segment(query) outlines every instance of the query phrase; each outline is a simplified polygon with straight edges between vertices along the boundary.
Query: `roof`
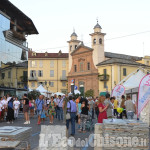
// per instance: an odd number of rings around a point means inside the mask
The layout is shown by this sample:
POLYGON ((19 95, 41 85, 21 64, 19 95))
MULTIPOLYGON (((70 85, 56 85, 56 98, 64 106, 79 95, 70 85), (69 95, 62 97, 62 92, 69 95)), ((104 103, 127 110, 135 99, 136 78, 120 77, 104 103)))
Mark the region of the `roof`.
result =
POLYGON ((127 59, 129 60, 125 59, 113 58, 111 58, 109 59, 104 61, 97 64, 97 66, 105 65, 110 64, 118 64, 116 63, 122 64, 135 65, 142 66, 146 66, 146 65, 136 62, 132 60, 127 59))
POLYGON ((98 22, 97 23, 94 27, 95 28, 93 29, 98 28, 102 29, 98 22))
POLYGON ((0 10, 11 18, 11 20, 15 19, 17 20, 17 24, 22 28, 23 28, 23 29, 26 33, 30 35, 31 34, 38 34, 38 32, 36 28, 31 19, 27 16, 20 10, 15 6, 8 0, 0 0, 0 10))
POLYGON ((7 65, 10 65, 2 68, 0 68, 0 71, 2 71, 9 68, 15 67, 19 67, 28 68, 28 61, 25 61, 17 64, 13 63, 7 63, 7 65))
POLYGON ((31 51, 28 51, 28 58, 68 58, 68 53, 60 53, 62 52, 56 53, 46 53, 48 52, 44 53, 36 53, 36 56, 35 56, 31 54, 35 52, 31 51))
POLYGON ((108 58, 115 58, 124 59, 137 61, 142 60, 142 57, 133 56, 129 55, 122 54, 107 52, 105 52, 105 57, 108 58))
POLYGON ((74 36, 78 37, 77 36, 77 35, 74 31, 71 35, 71 37, 74 36))

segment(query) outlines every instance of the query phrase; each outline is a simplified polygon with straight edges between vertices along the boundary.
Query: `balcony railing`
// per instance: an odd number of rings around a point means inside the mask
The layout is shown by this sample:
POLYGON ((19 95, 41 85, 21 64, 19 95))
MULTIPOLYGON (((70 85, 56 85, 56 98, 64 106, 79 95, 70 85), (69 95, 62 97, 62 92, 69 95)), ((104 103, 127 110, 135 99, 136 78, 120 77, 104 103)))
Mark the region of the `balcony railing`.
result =
POLYGON ((67 81, 67 77, 61 77, 60 80, 63 81, 67 81))
POLYGON ((26 76, 22 76, 20 77, 21 81, 22 82, 28 82, 28 77, 26 76))
POLYGON ((29 77, 28 80, 31 81, 37 81, 39 79, 36 77, 29 77))
POLYGON ((100 81, 108 81, 109 79, 109 75, 105 74, 100 75, 98 76, 100 81))

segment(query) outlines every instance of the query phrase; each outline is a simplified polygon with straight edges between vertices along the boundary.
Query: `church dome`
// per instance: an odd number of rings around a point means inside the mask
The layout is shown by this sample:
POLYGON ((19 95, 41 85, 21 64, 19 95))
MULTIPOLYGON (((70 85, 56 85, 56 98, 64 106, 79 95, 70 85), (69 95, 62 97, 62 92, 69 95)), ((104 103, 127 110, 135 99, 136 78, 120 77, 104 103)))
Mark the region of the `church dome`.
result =
POLYGON ((97 23, 94 27, 95 28, 93 29, 98 28, 102 29, 98 22, 97 23))
POLYGON ((78 37, 77 36, 77 35, 74 31, 71 35, 71 37, 74 36, 78 37))

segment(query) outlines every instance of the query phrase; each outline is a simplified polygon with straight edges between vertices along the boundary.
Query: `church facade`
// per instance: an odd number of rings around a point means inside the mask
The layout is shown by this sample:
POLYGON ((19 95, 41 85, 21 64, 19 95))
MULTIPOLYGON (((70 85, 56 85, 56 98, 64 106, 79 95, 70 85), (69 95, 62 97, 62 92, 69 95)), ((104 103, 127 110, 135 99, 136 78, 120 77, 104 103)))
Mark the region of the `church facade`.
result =
POLYGON ((146 57, 147 59, 140 57, 127 55, 108 52, 104 52, 104 38, 106 34, 101 32, 101 26, 97 23, 94 27, 94 32, 90 34, 91 38, 91 43, 92 43, 91 47, 88 47, 83 44, 83 42, 77 39, 77 35, 74 31, 71 35, 71 38, 69 42, 68 40, 69 46, 69 51, 68 55, 69 59, 69 63, 68 76, 67 75, 68 81, 68 92, 72 91, 71 90, 71 85, 74 84, 80 92, 81 92, 83 96, 85 92, 91 89, 94 90, 94 96, 99 96, 100 92, 111 92, 116 85, 134 71, 138 70, 140 68, 144 68, 143 71, 145 70, 145 73, 150 72, 150 58, 146 57))
POLYGON ((97 64, 105 59, 104 56, 104 37, 105 33, 101 33, 101 28, 98 22, 94 28, 94 33, 90 34, 91 35, 92 43, 92 48, 85 46, 82 42, 77 39, 77 34, 74 32, 72 33, 70 42, 69 40, 68 42, 69 44, 69 64, 68 83, 68 92, 72 91, 71 90, 71 88, 72 80, 76 81, 74 82, 75 85, 82 94, 82 95, 87 91, 91 89, 94 90, 94 94, 95 96, 99 95, 99 79, 98 74, 99 76, 97 65, 96 67, 97 64))

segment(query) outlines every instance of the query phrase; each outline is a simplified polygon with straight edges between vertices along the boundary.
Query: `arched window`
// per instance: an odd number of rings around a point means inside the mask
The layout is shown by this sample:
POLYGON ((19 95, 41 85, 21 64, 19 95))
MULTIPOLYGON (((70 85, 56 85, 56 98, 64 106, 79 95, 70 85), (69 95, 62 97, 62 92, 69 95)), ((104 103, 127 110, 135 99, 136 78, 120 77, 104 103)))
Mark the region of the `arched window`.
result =
POLYGON ((100 37, 99 42, 99 44, 102 44, 102 39, 100 37))
POLYGON ((77 45, 75 45, 75 50, 77 47, 77 45))
POLYGON ((70 45, 70 52, 72 49, 72 45, 70 45))
POLYGON ((93 42, 93 44, 96 44, 96 39, 94 39, 93 42))

